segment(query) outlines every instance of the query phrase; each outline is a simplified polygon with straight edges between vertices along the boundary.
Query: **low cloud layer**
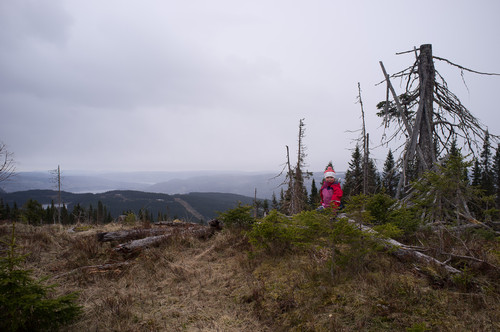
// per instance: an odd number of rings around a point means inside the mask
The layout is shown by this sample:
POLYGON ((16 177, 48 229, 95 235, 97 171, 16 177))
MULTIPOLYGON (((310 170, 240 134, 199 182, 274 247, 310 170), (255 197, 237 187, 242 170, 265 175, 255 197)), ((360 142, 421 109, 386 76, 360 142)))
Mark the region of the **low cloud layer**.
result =
MULTIPOLYGON (((389 0, 385 6, 367 1, 361 3, 281 1, 274 2, 194 1, 185 2, 163 1, 34 1, 21 0, 0 2, 0 138, 15 155, 18 170, 45 170, 60 167, 77 170, 212 170, 279 171, 286 158, 285 145, 296 148, 299 119, 305 118, 308 169, 320 171, 331 159, 338 170, 346 170, 361 124, 357 82, 361 84, 368 131, 374 148, 379 144, 382 133, 374 105, 385 98, 385 86, 377 85, 383 78, 378 62, 382 60, 391 74, 413 64, 414 55, 395 56, 396 52, 409 50, 424 43, 432 43, 435 54, 476 70, 499 72, 497 35, 500 4, 490 2, 481 5, 464 1, 405 3, 389 0)), ((490 99, 500 89, 500 78, 464 74, 466 87, 459 70, 438 62, 437 67, 463 102, 496 134, 500 131, 496 106, 490 99)), ((387 152, 387 147, 379 147, 372 152, 380 167, 387 152)))

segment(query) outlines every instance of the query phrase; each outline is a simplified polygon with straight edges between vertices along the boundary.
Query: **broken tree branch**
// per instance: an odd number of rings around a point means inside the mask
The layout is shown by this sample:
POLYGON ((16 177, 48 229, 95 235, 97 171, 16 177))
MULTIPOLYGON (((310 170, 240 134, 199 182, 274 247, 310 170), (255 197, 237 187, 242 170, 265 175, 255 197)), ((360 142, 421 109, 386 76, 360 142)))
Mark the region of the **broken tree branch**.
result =
POLYGON ((433 56, 434 59, 446 62, 449 64, 459 68, 466 71, 482 75, 499 76, 500 76, 500 74, 496 73, 489 73, 476 71, 462 66, 454 63, 447 59, 435 56, 433 56))

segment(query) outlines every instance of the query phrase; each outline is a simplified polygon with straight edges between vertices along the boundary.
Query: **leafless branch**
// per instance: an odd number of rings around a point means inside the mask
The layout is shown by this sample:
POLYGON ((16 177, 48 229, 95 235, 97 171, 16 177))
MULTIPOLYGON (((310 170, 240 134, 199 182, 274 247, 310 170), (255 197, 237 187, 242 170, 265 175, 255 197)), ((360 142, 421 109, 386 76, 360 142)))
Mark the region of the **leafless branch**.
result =
POLYGON ((481 72, 470 69, 454 63, 447 59, 435 56, 433 56, 434 59, 446 62, 451 65, 466 71, 478 74, 483 75, 500 76, 500 74, 496 73, 493 73, 481 72))
POLYGON ((1 182, 5 181, 13 175, 15 171, 15 165, 13 157, 13 153, 9 152, 5 144, 0 142, 0 181, 1 182))

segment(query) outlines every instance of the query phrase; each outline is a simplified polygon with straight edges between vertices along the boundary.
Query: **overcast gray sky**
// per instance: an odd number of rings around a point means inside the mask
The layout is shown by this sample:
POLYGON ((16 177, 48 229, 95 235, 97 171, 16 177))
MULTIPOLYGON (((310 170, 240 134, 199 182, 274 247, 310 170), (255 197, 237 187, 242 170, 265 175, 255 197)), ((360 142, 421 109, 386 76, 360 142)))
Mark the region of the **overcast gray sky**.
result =
MULTIPOLYGON (((112 0, 0 0, 0 138, 14 154, 18 171, 49 170, 61 165, 62 170, 120 171, 135 170, 153 171, 204 170, 280 171, 286 156, 285 144, 295 155, 299 120, 305 118, 307 161, 309 171, 321 171, 331 159, 338 171, 346 170, 357 133, 348 132, 361 128, 360 105, 356 103, 359 81, 372 148, 380 143, 380 120, 375 115, 375 105, 385 98, 385 85, 375 85, 384 79, 378 61, 382 61, 390 74, 399 71, 413 64, 414 54, 394 55, 428 43, 433 44, 433 54, 477 71, 500 72, 500 1, 437 0, 409 1, 326 1, 237 1, 233 0, 179 1, 156 0, 144 1, 112 0)), ((457 69, 439 61, 435 67, 448 81, 450 88, 474 114, 496 134, 500 134, 499 107, 500 77, 464 73, 466 88, 457 69)), ((372 151, 380 169, 388 151, 385 147, 372 151)), ((404 88, 394 81, 400 92, 404 88)))

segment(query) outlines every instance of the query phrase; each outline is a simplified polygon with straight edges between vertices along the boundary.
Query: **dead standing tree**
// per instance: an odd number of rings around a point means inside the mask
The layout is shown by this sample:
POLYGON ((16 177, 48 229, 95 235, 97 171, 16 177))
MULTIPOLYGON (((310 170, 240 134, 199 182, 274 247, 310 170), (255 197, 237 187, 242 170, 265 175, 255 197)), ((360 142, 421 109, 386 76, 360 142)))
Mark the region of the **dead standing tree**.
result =
POLYGON ((360 106, 361 110, 362 122, 362 132, 363 154, 363 193, 365 196, 368 192, 368 188, 369 166, 369 134, 366 132, 365 117, 362 99, 361 94, 361 87, 358 81, 358 99, 360 106))
MULTIPOLYGON (((402 171, 396 194, 399 199, 404 192, 404 187, 409 184, 409 164, 415 162, 417 166, 417 174, 422 174, 426 171, 433 169, 439 156, 448 151, 453 139, 459 138, 473 155, 479 151, 479 143, 484 141, 486 131, 481 124, 448 88, 445 80, 434 67, 434 60, 444 61, 461 69, 480 74, 493 75, 499 74, 477 72, 455 64, 447 60, 432 55, 432 45, 425 44, 412 51, 398 53, 398 55, 414 52, 416 57, 415 63, 407 69, 392 75, 388 75, 382 62, 380 62, 387 86, 387 97, 385 102, 380 102, 377 106, 381 111, 377 114, 384 118, 383 123, 387 129, 390 123, 396 124, 394 133, 384 141, 387 144, 403 134, 406 138, 402 155, 399 161, 402 171), (391 82, 391 78, 399 78, 406 81, 406 89, 404 93, 397 95, 391 82), (393 101, 389 101, 389 91, 393 97, 393 101)), ((491 139, 498 140, 499 136, 489 135, 491 139)))
POLYGON ((305 134, 305 128, 304 119, 300 119, 299 125, 298 144, 297 161, 296 165, 293 169, 290 162, 288 145, 286 146, 287 152, 287 161, 283 170, 278 176, 282 174, 285 168, 288 169, 285 180, 281 185, 288 183, 288 188, 285 194, 284 205, 285 210, 290 214, 295 214, 305 210, 307 199, 307 192, 304 185, 304 179, 309 177, 310 173, 304 171, 305 165, 305 156, 306 158, 305 147, 303 141, 305 134))
MULTIPOLYGON (((60 167, 58 164, 58 168, 49 172, 53 175, 53 177, 52 181, 56 183, 58 192, 58 196, 57 197, 58 201, 57 205, 58 217, 58 224, 61 224, 61 209, 62 205, 61 190, 61 172, 60 167)), ((54 220, 54 225, 55 223, 55 218, 54 220)))

